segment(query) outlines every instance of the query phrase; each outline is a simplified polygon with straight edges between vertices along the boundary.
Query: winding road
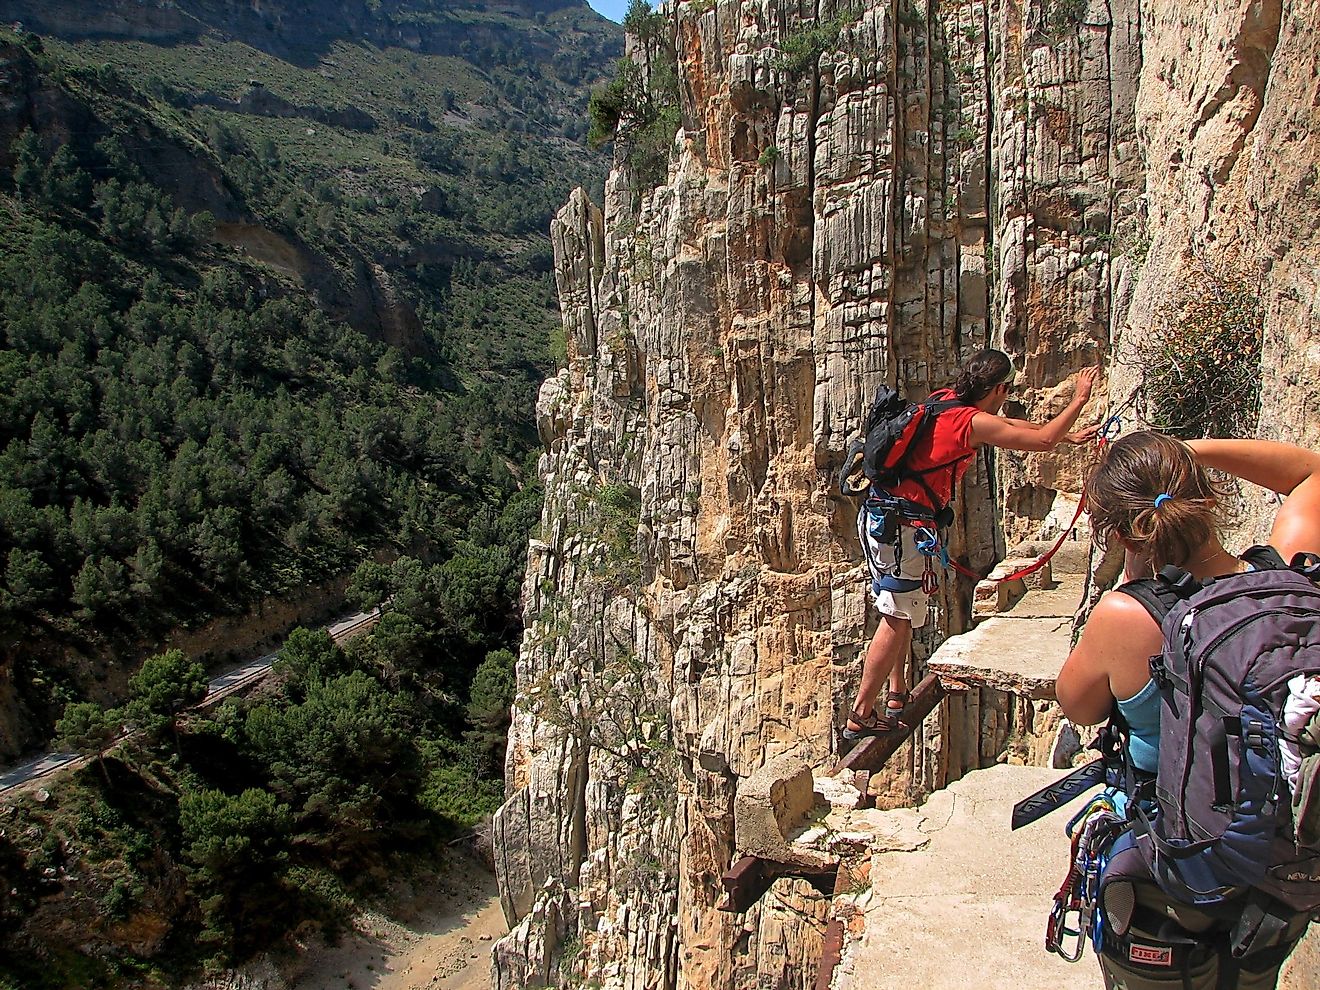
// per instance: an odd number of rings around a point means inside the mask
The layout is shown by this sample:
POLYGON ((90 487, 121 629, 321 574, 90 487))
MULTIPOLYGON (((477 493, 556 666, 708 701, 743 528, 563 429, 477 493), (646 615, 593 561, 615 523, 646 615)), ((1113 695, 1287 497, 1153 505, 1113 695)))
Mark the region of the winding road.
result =
MULTIPOLYGON (((227 697, 251 687, 268 675, 279 656, 278 650, 246 662, 209 681, 206 696, 191 709, 203 709, 215 704, 227 697)), ((91 759, 76 753, 64 752, 46 754, 16 766, 0 774, 0 795, 24 785, 47 777, 59 771, 74 769, 86 765, 91 759)), ((325 627, 334 641, 341 642, 366 631, 379 620, 380 610, 376 609, 368 612, 361 612, 340 618, 325 627)))

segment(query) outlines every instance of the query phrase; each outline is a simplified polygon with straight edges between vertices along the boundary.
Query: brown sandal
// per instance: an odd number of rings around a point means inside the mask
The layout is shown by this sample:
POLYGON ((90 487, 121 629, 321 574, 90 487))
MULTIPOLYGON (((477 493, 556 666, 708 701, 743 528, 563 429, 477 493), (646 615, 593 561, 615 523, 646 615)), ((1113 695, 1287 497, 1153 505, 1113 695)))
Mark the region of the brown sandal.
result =
POLYGON ((844 740, 851 742, 867 736, 877 736, 908 729, 907 725, 894 714, 877 715, 874 711, 866 716, 855 711, 849 714, 849 721, 860 727, 855 729, 845 724, 843 731, 844 740))
POLYGON ((886 698, 886 707, 890 716, 894 715, 903 711, 907 706, 910 700, 910 691, 906 690, 900 692, 888 691, 886 698), (893 706, 897 701, 898 707, 893 706))

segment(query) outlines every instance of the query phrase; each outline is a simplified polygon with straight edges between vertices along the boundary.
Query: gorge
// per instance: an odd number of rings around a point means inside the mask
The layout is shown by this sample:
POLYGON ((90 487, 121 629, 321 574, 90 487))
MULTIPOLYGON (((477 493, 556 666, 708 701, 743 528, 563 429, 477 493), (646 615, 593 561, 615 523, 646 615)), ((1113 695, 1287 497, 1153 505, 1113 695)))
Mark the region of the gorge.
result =
MULTIPOLYGON (((806 884, 790 880, 742 917, 717 910, 721 876, 734 859, 734 798, 739 784, 771 758, 790 753, 821 767, 836 753, 835 730, 855 688, 869 620, 851 503, 833 490, 833 473, 877 383, 899 383, 916 397, 949 380, 961 357, 985 345, 1005 348, 1020 366, 1017 414, 1038 420, 1066 403, 1075 371, 1103 361, 1109 390, 1085 415, 1121 410, 1127 422, 1275 437, 1315 446, 1317 261, 1317 40, 1313 4, 1216 0, 1198 6, 1137 0, 1021 0, 856 4, 694 0, 665 7, 657 41, 630 48, 643 72, 654 72, 660 46, 673 46, 680 117, 664 176, 655 186, 621 146, 600 206, 576 191, 552 226, 569 365, 542 387, 538 404, 546 509, 529 553, 517 698, 506 767, 507 800, 495 817, 495 856, 510 934, 495 947, 496 985, 509 988, 575 980, 606 987, 808 987, 817 979, 825 901, 806 884)), ((1087 454, 982 457, 966 478, 950 551, 982 574, 1017 542, 1057 534, 1073 515, 1087 454)), ((909 804, 1001 758, 1010 744, 1052 723, 1046 710, 987 687, 948 699, 872 785, 884 804, 909 804)), ((967 628, 972 585, 947 577, 938 596, 939 621, 915 646, 917 673, 940 638, 967 628)), ((1274 503, 1243 492, 1241 535, 1260 534, 1274 503)))

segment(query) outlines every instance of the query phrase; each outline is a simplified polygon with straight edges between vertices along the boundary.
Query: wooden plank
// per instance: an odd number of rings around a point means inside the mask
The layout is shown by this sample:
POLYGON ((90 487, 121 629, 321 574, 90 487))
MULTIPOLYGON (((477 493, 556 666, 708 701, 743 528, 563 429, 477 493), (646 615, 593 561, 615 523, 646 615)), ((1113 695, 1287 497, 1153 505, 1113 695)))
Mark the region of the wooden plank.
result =
POLYGON ((916 725, 920 724, 943 698, 946 692, 937 675, 928 673, 913 691, 903 716, 906 728, 882 735, 865 738, 840 760, 832 774, 836 775, 845 770, 861 770, 878 771, 912 734, 916 725))

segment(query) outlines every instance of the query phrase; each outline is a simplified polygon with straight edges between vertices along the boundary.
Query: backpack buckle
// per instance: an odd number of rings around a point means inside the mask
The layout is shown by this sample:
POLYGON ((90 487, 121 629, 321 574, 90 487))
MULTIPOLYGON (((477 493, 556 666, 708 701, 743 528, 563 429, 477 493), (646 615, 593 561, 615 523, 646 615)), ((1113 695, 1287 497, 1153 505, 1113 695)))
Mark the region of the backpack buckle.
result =
POLYGON ((1202 584, 1192 574, 1178 567, 1169 565, 1162 568, 1159 573, 1159 577, 1163 582, 1174 590, 1180 598, 1189 598, 1202 588, 1202 584))
POLYGON ((1290 563, 1290 567, 1294 570, 1313 581, 1320 581, 1320 555, 1309 552, 1300 552, 1295 554, 1290 563))
POLYGON ((1268 738, 1264 724, 1257 720, 1251 720, 1245 726, 1242 738, 1245 745, 1250 748, 1260 751, 1266 751, 1268 738))
POLYGON ((1167 690, 1172 682, 1162 654, 1157 654, 1149 657, 1148 664, 1151 678, 1161 691, 1167 690))

